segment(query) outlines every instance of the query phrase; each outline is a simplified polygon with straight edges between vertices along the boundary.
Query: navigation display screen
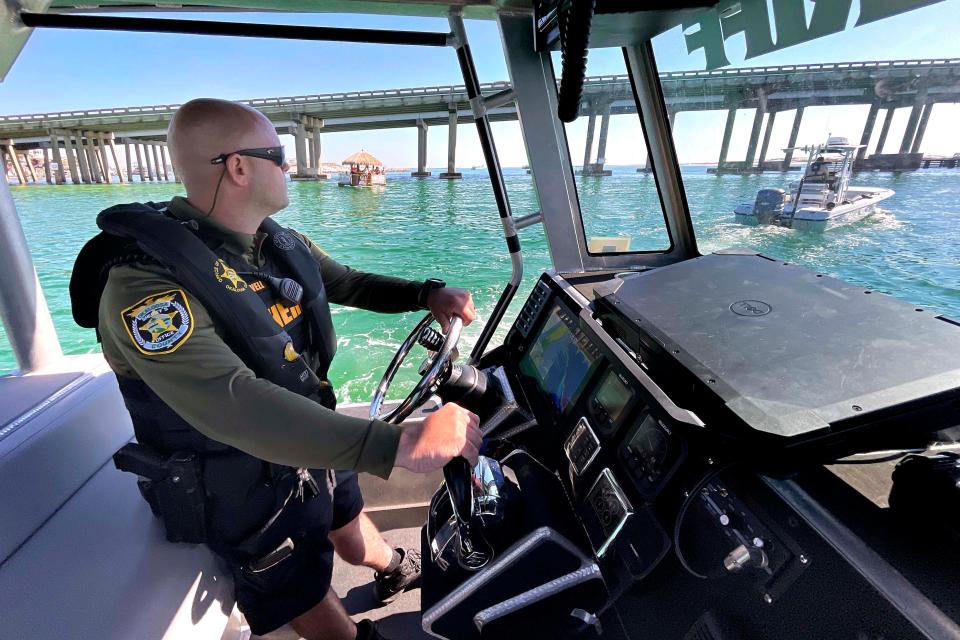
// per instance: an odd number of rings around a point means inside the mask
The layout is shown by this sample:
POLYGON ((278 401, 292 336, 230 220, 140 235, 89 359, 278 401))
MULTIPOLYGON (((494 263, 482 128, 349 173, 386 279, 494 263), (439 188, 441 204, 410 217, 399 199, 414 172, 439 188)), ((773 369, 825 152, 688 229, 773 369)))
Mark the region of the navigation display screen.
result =
POLYGON ((598 429, 605 435, 611 434, 620 424, 633 397, 630 390, 622 378, 614 370, 609 370, 605 375, 591 401, 591 407, 598 429))
POLYGON ((557 413, 562 412, 579 394, 598 359, 599 355, 586 337, 560 307, 554 307, 537 337, 519 365, 521 373, 534 379, 542 395, 557 413))

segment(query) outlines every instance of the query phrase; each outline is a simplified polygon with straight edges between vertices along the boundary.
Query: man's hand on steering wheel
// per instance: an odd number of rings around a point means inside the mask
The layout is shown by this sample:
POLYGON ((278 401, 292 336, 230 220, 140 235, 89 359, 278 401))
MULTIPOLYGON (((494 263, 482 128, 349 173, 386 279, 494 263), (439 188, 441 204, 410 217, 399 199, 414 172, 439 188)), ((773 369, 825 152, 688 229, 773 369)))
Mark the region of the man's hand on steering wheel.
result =
POLYGON ((400 438, 395 464, 416 473, 427 473, 440 469, 453 458, 461 455, 469 462, 471 467, 476 464, 479 450, 482 442, 478 416, 454 403, 448 403, 431 414, 421 423, 411 424, 404 428, 400 438))
POLYGON ((429 310, 439 323, 444 333, 449 331, 450 321, 453 316, 459 316, 463 321, 464 326, 469 325, 476 317, 475 309, 471 294, 468 290, 459 288, 444 288, 432 289, 427 298, 426 303, 429 310))

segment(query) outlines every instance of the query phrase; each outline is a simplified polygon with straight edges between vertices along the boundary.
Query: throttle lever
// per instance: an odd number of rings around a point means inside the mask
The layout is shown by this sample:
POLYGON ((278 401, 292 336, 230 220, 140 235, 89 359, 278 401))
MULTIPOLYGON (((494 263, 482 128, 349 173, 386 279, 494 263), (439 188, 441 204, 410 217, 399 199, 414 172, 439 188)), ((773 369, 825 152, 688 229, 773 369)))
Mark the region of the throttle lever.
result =
POLYGON ((470 523, 473 517, 474 511, 472 472, 469 462, 461 456, 457 456, 444 466, 443 471, 444 477, 454 514, 461 527, 470 523))
POLYGON ((458 456, 443 467, 444 477, 454 514, 458 527, 459 547, 457 555, 458 565, 469 571, 476 571, 483 567, 493 558, 494 552, 481 531, 473 531, 474 501, 473 470, 465 458, 458 456))

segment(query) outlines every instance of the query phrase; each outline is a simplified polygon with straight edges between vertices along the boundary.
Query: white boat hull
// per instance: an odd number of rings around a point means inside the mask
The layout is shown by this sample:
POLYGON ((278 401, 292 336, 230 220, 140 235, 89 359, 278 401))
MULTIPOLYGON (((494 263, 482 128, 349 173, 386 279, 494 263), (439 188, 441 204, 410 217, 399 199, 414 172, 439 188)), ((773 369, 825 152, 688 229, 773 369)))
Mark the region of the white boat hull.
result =
POLYGON ((845 194, 852 200, 845 204, 836 205, 833 209, 802 207, 793 212, 789 203, 786 205, 784 214, 767 222, 759 221, 753 211, 753 203, 743 203, 737 206, 734 211, 737 222, 751 226, 769 224, 810 231, 824 231, 835 227, 853 223, 863 219, 875 211, 879 203, 895 194, 891 189, 878 189, 863 187, 849 187, 845 194))

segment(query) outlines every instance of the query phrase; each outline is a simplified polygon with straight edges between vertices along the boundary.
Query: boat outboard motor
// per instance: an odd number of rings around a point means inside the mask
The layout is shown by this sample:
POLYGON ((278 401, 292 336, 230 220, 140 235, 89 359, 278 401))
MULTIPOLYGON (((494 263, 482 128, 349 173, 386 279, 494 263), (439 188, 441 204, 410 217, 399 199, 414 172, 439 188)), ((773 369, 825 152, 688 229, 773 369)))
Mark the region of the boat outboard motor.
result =
POLYGON ((783 189, 775 188, 769 188, 767 189, 762 189, 758 192, 753 209, 753 214, 756 218, 757 222, 761 224, 771 224, 777 222, 783 213, 787 199, 787 194, 783 189))

